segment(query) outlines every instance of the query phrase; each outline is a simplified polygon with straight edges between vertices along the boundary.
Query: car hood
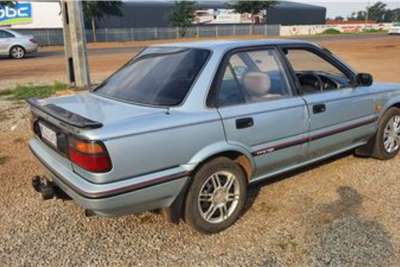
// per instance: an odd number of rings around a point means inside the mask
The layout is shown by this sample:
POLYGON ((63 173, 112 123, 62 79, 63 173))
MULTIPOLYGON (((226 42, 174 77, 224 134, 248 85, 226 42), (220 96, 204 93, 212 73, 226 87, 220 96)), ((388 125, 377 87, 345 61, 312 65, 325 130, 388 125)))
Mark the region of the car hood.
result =
POLYGON ((380 91, 384 92, 387 91, 400 90, 400 83, 394 83, 378 82, 374 82, 372 86, 375 91, 380 91))
POLYGON ((46 102, 49 104, 53 104, 66 110, 91 120, 101 122, 104 126, 113 125, 136 118, 149 116, 158 113, 165 113, 165 109, 140 106, 117 101, 103 97, 97 95, 89 92, 85 92, 74 95, 50 98, 46 102))

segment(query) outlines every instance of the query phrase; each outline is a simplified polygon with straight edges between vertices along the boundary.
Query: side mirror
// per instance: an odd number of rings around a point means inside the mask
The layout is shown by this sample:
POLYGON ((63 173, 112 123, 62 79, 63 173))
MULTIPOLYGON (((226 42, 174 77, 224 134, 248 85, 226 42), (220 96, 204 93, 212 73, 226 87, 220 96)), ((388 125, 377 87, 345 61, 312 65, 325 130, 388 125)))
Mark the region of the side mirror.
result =
POLYGON ((368 86, 372 85, 373 81, 373 76, 371 74, 365 73, 358 73, 356 77, 357 84, 360 86, 368 86))

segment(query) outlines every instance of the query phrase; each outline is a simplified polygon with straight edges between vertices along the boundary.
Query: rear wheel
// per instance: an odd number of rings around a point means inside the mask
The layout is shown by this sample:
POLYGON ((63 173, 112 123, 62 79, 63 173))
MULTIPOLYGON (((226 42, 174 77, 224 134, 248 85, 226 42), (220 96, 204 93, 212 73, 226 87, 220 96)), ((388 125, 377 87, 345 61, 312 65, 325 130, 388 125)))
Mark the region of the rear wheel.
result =
POLYGON ((10 49, 10 56, 15 59, 22 59, 25 55, 25 49, 23 47, 19 46, 15 46, 10 49))
POLYGON ((189 190, 185 203, 185 221, 198 231, 205 233, 217 233, 229 227, 237 220, 240 215, 246 200, 246 189, 247 185, 244 173, 240 167, 230 159, 221 157, 213 160, 202 166, 196 173, 193 178, 193 182, 189 190))
POLYGON ((390 108, 383 116, 379 124, 379 128, 374 140, 372 156, 382 160, 386 160, 394 158, 398 153, 400 149, 400 109, 396 108, 390 108))

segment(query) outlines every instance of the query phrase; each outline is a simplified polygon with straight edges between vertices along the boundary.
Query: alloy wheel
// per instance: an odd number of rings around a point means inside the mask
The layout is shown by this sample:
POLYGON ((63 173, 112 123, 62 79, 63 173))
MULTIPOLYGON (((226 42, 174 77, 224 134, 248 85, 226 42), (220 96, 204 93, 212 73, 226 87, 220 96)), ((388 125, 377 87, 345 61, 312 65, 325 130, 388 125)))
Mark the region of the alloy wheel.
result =
POLYGON ((400 117, 399 115, 395 115, 388 121, 384 129, 383 140, 384 147, 386 151, 386 152, 391 153, 396 152, 400 147, 400 117))
POLYGON ((17 46, 17 47, 12 48, 11 53, 12 57, 16 59, 20 59, 24 57, 25 52, 23 48, 17 46))
POLYGON ((226 171, 220 171, 213 174, 204 181, 198 196, 198 206, 200 214, 205 221, 215 224, 224 222, 234 213, 239 203, 240 194, 239 181, 235 175, 226 171))

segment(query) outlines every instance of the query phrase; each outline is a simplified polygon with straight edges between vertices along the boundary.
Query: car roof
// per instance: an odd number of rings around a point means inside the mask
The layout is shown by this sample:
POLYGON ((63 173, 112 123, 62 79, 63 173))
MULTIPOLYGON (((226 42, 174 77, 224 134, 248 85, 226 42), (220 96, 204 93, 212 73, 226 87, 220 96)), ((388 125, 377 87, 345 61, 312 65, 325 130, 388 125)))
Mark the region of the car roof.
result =
POLYGON ((8 28, 1 28, 0 26, 0 30, 2 30, 13 34, 19 36, 21 36, 21 34, 8 28))
POLYGON ((231 49, 236 48, 256 46, 269 45, 289 45, 293 44, 294 45, 298 44, 306 45, 304 44, 312 45, 316 44, 311 42, 301 40, 285 39, 259 39, 257 40, 214 40, 189 42, 169 43, 170 44, 154 45, 154 46, 177 47, 186 47, 195 48, 212 49, 210 50, 219 49, 231 49))

